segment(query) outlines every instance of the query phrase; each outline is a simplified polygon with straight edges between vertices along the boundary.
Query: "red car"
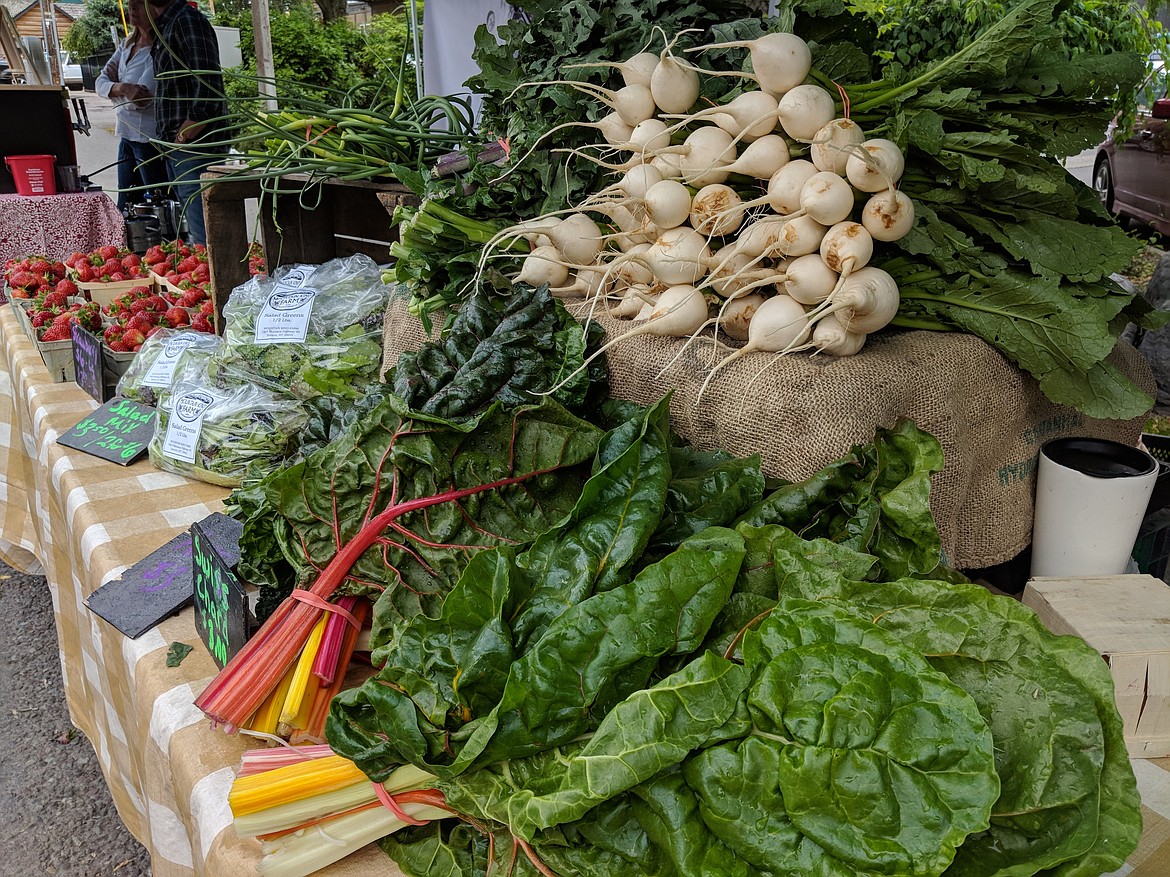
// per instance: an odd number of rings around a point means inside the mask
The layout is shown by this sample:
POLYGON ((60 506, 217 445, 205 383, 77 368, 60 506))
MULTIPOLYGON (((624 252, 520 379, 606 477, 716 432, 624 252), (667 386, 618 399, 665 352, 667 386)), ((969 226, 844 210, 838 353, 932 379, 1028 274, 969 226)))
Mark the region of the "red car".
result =
POLYGON ((1139 112, 1130 138, 1123 144, 1114 143, 1112 126, 1106 140, 1099 148, 1094 166, 1093 185, 1106 208, 1120 217, 1129 217, 1148 225, 1164 235, 1170 235, 1170 127, 1166 124, 1170 116, 1170 95, 1167 91, 1163 60, 1158 59, 1139 96, 1139 112))

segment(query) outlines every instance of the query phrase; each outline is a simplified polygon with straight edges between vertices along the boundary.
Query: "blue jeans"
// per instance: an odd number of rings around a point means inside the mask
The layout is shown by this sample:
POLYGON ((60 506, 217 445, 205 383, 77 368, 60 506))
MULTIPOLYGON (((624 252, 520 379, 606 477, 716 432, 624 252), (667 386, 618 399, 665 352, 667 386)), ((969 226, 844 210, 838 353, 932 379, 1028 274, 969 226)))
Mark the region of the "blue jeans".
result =
POLYGON ((123 212, 130 200, 139 201, 145 193, 138 187, 148 186, 153 190, 162 189, 169 180, 169 176, 166 162, 156 146, 149 142, 141 142, 121 139, 119 144, 118 163, 118 209, 123 212), (137 192, 129 193, 127 189, 139 188, 137 192))
POLYGON ((225 157, 221 154, 210 154, 173 148, 166 153, 167 166, 172 180, 172 192, 179 201, 187 221, 189 239, 194 243, 206 244, 206 231, 202 200, 200 196, 200 174, 209 166, 222 162, 225 157))

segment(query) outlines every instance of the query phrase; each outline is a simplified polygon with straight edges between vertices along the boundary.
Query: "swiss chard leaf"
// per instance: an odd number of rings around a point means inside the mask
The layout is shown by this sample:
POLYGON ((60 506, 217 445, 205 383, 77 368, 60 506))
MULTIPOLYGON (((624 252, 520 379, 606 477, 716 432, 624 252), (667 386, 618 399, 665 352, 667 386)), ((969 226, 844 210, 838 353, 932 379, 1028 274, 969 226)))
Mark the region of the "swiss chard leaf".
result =
POLYGON ((497 400, 509 406, 529 404, 541 393, 558 385, 565 378, 577 374, 552 395, 569 408, 580 405, 591 387, 604 385, 604 372, 580 368, 587 352, 583 329, 549 293, 547 285, 536 288, 520 283, 506 296, 479 293, 467 299, 440 341, 424 343, 419 350, 401 353, 393 378, 394 390, 413 410, 449 419, 472 417, 497 400))
MULTIPOLYGON (((711 810, 720 814, 723 831, 737 821, 758 824, 764 814, 787 815, 796 831, 824 849, 826 854, 864 873, 876 871, 914 875, 935 875, 948 865, 967 834, 987 829, 992 805, 999 793, 991 734, 970 697, 893 636, 842 608, 786 598, 764 624, 744 640, 745 666, 754 673, 748 703, 755 732, 742 740, 705 749, 684 766, 684 776, 711 810)), ((766 869, 777 869, 797 852, 782 840, 757 850, 741 837, 738 853, 766 869)), ((734 835, 720 835, 726 844, 735 842, 734 835)))
POLYGON ((646 569, 630 582, 581 600, 549 623, 543 636, 511 659, 502 688, 498 683, 511 649, 511 632, 500 621, 514 579, 522 576, 505 552, 477 557, 454 590, 437 621, 420 616, 406 621, 392 644, 379 655, 386 661, 379 675, 334 699, 326 732, 331 745, 373 777, 384 777, 396 762, 409 761, 448 778, 471 767, 523 756, 563 744, 602 720, 612 706, 646 683, 658 657, 694 652, 730 592, 743 557, 743 540, 736 532, 712 528, 646 569), (483 693, 475 702, 482 710, 474 714, 462 697, 462 661, 482 656, 491 669, 471 670, 483 693), (498 691, 498 702, 487 709, 491 691, 498 691))
POLYGON ((893 429, 878 429, 873 444, 855 446, 844 458, 829 465, 804 482, 788 485, 772 492, 740 518, 739 523, 755 527, 778 523, 796 529, 810 538, 823 536, 878 558, 887 577, 928 573, 940 565, 940 542, 929 508, 930 475, 942 469, 942 450, 936 439, 904 420, 893 429))
POLYGON ((988 830, 967 838, 947 872, 948 877, 986 877, 1060 868, 1060 873, 1091 874, 1118 868, 1135 843, 1141 828, 1132 808, 1136 795, 1125 749, 1117 734, 1117 712, 1110 708, 1112 694, 1095 652, 1078 639, 1049 635, 1029 610, 976 586, 911 579, 885 583, 858 582, 846 562, 824 567, 821 576, 802 575, 806 557, 815 547, 790 533, 776 541, 776 575, 787 593, 840 605, 885 629, 971 695, 992 732, 1001 787, 988 830), (1079 864, 1089 855, 1097 870, 1079 864))
MULTIPOLYGON (((458 423, 412 413, 395 396, 389 396, 337 439, 301 463, 273 474, 259 486, 267 509, 262 527, 271 528, 280 551, 302 582, 311 578, 373 517, 392 504, 438 495, 450 490, 501 482, 501 489, 405 514, 357 559, 346 580, 346 591, 379 595, 378 616, 434 611, 474 551, 490 546, 531 541, 563 517, 573 505, 584 478, 579 466, 591 457, 602 433, 551 401, 509 412, 497 403, 473 419, 458 423)), ((253 516, 245 522, 245 539, 257 521, 253 516)))

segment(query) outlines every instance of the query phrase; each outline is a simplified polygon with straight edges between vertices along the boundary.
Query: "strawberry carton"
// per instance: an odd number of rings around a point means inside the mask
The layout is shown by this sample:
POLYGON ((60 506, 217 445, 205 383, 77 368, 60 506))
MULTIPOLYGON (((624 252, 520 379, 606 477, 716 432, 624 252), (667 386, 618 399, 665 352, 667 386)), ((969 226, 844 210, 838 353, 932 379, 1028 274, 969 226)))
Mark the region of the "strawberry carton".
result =
POLYGON ((72 334, 72 325, 76 323, 91 331, 100 331, 101 321, 100 307, 91 302, 73 301, 63 308, 51 295, 38 306, 29 309, 26 315, 29 320, 35 342, 53 382, 75 381, 72 334))
POLYGON ((27 300, 56 288, 57 284, 66 278, 67 266, 63 263, 38 254, 18 259, 8 259, 4 266, 4 277, 7 296, 14 300, 27 300))

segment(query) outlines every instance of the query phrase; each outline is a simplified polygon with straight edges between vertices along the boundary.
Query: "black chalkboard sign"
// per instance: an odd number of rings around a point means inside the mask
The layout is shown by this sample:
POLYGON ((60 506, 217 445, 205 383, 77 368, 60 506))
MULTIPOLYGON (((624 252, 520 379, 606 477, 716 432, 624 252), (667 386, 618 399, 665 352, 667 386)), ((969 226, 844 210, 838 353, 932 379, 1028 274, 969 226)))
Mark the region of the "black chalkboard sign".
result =
POLYGON ((126 399, 116 397, 85 417, 57 439, 59 444, 85 452, 114 463, 125 465, 132 463, 145 452, 154 432, 156 413, 154 409, 126 399))
MULTIPOLYGON (((133 640, 180 609, 193 598, 193 564, 192 538, 189 531, 177 536, 122 573, 120 577, 105 583, 85 600, 87 607, 133 640)), ((202 531, 215 545, 220 555, 233 565, 239 561, 239 541, 243 527, 242 523, 217 512, 199 523, 202 531)))
POLYGON ((102 343, 100 338, 74 322, 71 326, 71 331, 76 378, 76 383, 100 403, 107 401, 106 388, 103 371, 102 343))
POLYGON ((251 620, 243 587, 231 569, 231 564, 221 555, 213 541, 198 523, 192 526, 193 589, 196 628, 213 659, 221 669, 247 642, 251 620))

